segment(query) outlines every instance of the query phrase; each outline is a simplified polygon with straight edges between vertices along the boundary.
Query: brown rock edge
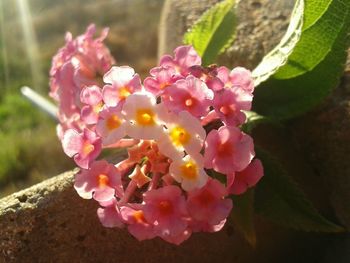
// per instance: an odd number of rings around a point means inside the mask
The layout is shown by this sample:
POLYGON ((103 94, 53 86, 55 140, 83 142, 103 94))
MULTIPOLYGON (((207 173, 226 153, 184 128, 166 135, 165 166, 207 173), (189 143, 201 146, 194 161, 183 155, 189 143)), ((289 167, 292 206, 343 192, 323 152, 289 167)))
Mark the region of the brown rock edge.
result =
POLYGON ((193 262, 309 262, 313 260, 322 259, 318 262, 330 262, 334 259, 332 251, 350 243, 346 236, 339 236, 310 234, 288 230, 268 223, 259 218, 256 219, 258 242, 256 249, 251 248, 234 229, 230 219, 224 229, 217 233, 196 233, 180 246, 168 244, 158 238, 153 240, 140 242, 136 240, 124 229, 110 229, 102 227, 96 216, 97 203, 92 200, 83 200, 76 193, 72 185, 74 172, 68 172, 16 193, 0 200, 0 262, 193 262), (316 253, 311 251, 322 251, 316 253))

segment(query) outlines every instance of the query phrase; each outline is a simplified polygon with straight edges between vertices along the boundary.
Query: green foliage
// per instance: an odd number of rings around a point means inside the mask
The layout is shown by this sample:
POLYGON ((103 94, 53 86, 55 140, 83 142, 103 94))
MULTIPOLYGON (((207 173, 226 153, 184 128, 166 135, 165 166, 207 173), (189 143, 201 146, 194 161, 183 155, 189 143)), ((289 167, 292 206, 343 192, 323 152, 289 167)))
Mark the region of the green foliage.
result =
POLYGON ((202 15, 201 17, 184 37, 184 42, 193 46, 202 58, 203 65, 207 65, 214 62, 214 59, 230 45, 231 45, 234 39, 235 32, 236 18, 234 10, 235 2, 234 0, 226 0, 215 5, 202 15))
POLYGON ((255 248, 256 242, 256 237, 254 225, 254 189, 250 189, 242 195, 232 196, 231 199, 233 200, 233 204, 234 208, 232 213, 235 226, 243 235, 248 242, 255 248))
MULTIPOLYGON (((287 119, 303 113, 309 110, 323 100, 337 84, 342 73, 346 59, 349 42, 348 32, 350 24, 350 1, 345 1, 333 0, 327 6, 328 0, 319 5, 319 1, 306 0, 304 13, 305 21, 301 34, 300 39, 289 56, 286 64, 280 67, 268 81, 262 84, 256 89, 253 109, 260 114, 268 116, 277 119, 287 119)), ((297 18, 301 19, 303 16, 293 15, 291 24, 298 24, 298 21, 292 21, 297 18)), ((270 60, 265 60, 257 67, 264 68, 263 63, 267 63, 270 60)), ((260 75, 254 70, 254 75, 259 81, 260 75)))
POLYGON ((278 79, 286 79, 293 78, 311 71, 330 53, 335 44, 336 40, 341 41, 338 37, 343 28, 348 26, 346 20, 349 13, 350 4, 338 0, 326 1, 324 2, 331 2, 327 9, 315 10, 315 6, 319 6, 319 1, 310 1, 306 0, 304 15, 308 19, 303 27, 300 39, 290 55, 286 64, 278 70, 274 77, 278 79), (308 18, 313 16, 314 20, 308 18), (321 15, 321 17, 317 17, 317 15, 321 15))
POLYGON ((70 160, 65 158, 55 132, 55 123, 45 115, 41 113, 24 98, 19 93, 4 93, 0 106, 0 187, 12 182, 20 180, 25 180, 30 177, 37 177, 38 181, 50 175, 53 175, 73 166, 70 160))
POLYGON ((264 176, 258 184, 255 190, 255 206, 256 212, 273 221, 282 225, 305 231, 328 232, 341 232, 345 230, 343 228, 329 221, 322 216, 317 211, 301 190, 296 184, 291 177, 289 177, 284 169, 278 161, 273 158, 267 153, 258 149, 257 154, 258 158, 263 162, 264 168, 264 176))

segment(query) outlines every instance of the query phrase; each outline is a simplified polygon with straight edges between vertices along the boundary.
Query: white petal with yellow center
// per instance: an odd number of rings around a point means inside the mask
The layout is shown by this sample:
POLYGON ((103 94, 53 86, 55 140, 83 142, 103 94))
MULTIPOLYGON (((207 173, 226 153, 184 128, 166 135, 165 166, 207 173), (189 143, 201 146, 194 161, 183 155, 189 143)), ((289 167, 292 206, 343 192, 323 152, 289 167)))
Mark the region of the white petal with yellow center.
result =
POLYGON ((169 173, 177 182, 181 183, 182 188, 186 191, 189 191, 203 187, 207 181, 208 177, 204 170, 203 165, 203 158, 200 154, 196 154, 191 156, 187 154, 184 158, 176 160, 172 162, 169 168, 169 173))

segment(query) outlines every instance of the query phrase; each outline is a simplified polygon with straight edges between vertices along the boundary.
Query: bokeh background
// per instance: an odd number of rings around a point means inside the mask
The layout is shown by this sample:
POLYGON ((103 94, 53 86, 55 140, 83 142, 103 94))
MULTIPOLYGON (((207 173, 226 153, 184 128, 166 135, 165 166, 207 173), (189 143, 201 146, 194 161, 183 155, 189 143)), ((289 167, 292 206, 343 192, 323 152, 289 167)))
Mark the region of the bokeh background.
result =
POLYGON ((163 0, 21 0, 0 0, 0 197, 48 178, 75 167, 74 163, 64 155, 60 144, 56 136, 56 125, 55 121, 32 105, 28 100, 21 95, 20 88, 25 85, 30 87, 42 95, 47 96, 49 89, 49 72, 52 57, 64 43, 65 32, 69 31, 75 36, 82 34, 90 23, 96 23, 98 35, 103 27, 110 27, 110 32, 106 42, 116 60, 118 65, 130 65, 144 78, 150 68, 156 65, 157 59, 158 27, 163 0))

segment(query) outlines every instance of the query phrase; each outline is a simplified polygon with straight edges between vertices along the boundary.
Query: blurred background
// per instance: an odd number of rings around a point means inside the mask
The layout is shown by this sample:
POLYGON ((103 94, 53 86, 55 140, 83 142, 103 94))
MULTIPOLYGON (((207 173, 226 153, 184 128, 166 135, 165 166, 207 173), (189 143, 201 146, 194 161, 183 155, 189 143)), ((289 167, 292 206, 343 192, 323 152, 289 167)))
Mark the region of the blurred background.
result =
POLYGON ((30 87, 40 94, 47 96, 49 89, 49 72, 52 57, 64 43, 65 32, 70 31, 74 37, 83 33, 90 23, 96 23, 98 35, 103 27, 110 27, 110 32, 105 43, 110 49, 118 65, 130 65, 144 78, 150 68, 156 65, 157 59, 158 27, 163 0, 52 0, 0 0, 0 197, 4 196, 18 190, 75 167, 74 163, 63 153, 61 146, 56 136, 56 122, 46 114, 40 111, 21 95, 20 88, 25 85, 30 87))

